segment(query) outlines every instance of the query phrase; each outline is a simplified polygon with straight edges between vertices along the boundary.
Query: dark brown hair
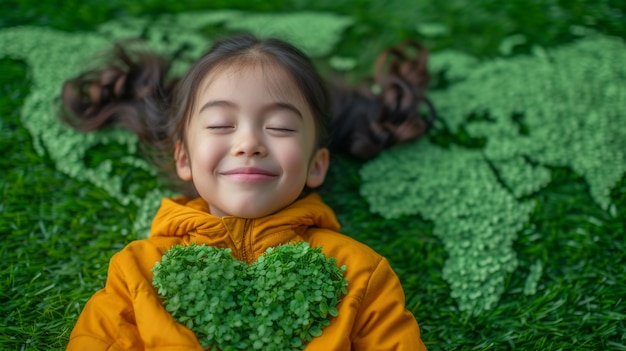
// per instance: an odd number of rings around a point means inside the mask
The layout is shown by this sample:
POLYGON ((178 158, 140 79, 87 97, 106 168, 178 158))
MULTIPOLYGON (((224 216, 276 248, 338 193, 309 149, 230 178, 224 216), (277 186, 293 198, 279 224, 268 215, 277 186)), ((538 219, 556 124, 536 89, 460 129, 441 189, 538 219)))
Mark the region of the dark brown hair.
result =
POLYGON ((371 159, 383 150, 396 144, 415 139, 425 134, 432 124, 436 116, 435 108, 425 95, 430 78, 427 68, 427 50, 417 42, 410 41, 388 49, 380 53, 375 67, 373 88, 379 90, 374 93, 370 87, 353 88, 345 85, 333 86, 333 103, 331 131, 332 135, 330 149, 343 152, 357 157, 363 160, 371 159), (423 105, 426 109, 424 119, 420 114, 420 109, 423 105))
POLYGON ((115 125, 131 129, 153 152, 153 160, 166 175, 175 173, 173 156, 176 143, 184 140, 184 131, 200 84, 211 71, 240 61, 263 60, 276 64, 290 75, 308 103, 314 115, 318 148, 328 146, 331 151, 347 153, 362 159, 369 159, 387 147, 419 137, 425 133, 434 115, 434 108, 424 95, 429 79, 426 67, 427 54, 425 49, 415 43, 404 44, 384 51, 377 62, 375 80, 381 91, 376 94, 365 88, 352 88, 345 85, 335 85, 329 89, 305 54, 288 43, 275 39, 260 39, 246 33, 216 41, 210 50, 194 63, 182 78, 168 77, 169 62, 143 47, 121 43, 116 45, 104 68, 92 70, 65 82, 62 92, 63 107, 60 114, 62 119, 78 130, 89 131, 115 125), (428 107, 429 118, 423 120, 418 113, 422 103, 428 107), (417 48, 418 55, 415 59, 407 54, 407 47, 417 48))

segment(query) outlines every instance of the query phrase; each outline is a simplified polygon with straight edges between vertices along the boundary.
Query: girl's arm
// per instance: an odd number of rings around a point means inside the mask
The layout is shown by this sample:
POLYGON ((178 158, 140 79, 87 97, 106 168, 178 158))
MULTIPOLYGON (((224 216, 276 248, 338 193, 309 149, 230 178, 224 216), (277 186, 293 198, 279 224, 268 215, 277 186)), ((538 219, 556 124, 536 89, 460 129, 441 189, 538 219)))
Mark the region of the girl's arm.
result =
MULTIPOLYGON (((94 351, 105 350, 109 351, 126 350, 172 350, 203 351, 193 332, 182 325, 175 322, 171 315, 166 311, 158 295, 152 285, 152 266, 161 259, 162 251, 146 240, 139 240, 130 244, 120 252, 114 255, 110 263, 106 285, 89 300, 82 312, 70 337, 67 351, 84 350, 94 351)), ((170 247, 172 242, 158 244, 164 247, 170 247)))
POLYGON ((107 281, 105 287, 92 296, 83 309, 71 334, 67 350, 71 351, 86 350, 92 351, 105 350, 145 350, 136 324, 131 295, 125 283, 126 279, 116 263, 116 255, 112 258, 108 271, 107 281))
POLYGON ((383 258, 373 272, 366 289, 359 312, 356 319, 352 337, 353 350, 397 350, 425 351, 426 347, 421 339, 419 327, 415 318, 406 308, 404 292, 397 276, 386 259, 383 258))

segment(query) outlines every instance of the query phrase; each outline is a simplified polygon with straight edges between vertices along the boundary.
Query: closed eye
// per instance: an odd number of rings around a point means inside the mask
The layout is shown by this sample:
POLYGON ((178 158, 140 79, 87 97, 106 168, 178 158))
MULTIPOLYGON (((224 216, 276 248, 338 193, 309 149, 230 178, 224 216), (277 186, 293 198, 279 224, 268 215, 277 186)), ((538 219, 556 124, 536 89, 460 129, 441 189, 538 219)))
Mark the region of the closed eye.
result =
POLYGON ((274 127, 267 127, 268 132, 272 135, 279 137, 284 136, 288 136, 293 135, 298 132, 297 130, 292 128, 274 127))
POLYGON ((271 131, 282 133, 293 133, 297 131, 294 129, 289 128, 271 127, 266 128, 271 131))
POLYGON ((210 126, 205 127, 209 132, 210 133, 217 135, 223 135, 232 133, 235 127, 231 125, 214 125, 210 126))

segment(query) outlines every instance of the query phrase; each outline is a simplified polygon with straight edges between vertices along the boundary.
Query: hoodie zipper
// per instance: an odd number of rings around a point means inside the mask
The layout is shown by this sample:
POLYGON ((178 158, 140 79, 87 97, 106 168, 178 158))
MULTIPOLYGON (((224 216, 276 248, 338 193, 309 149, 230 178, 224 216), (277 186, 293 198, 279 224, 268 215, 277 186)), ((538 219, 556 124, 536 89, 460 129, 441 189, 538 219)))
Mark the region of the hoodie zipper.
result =
POLYGON ((253 220, 251 219, 246 219, 244 223, 244 231, 242 237, 242 243, 241 254, 242 260, 248 264, 252 263, 251 262, 251 256, 253 256, 253 252, 252 255, 248 251, 248 247, 251 241, 251 237, 252 235, 248 232, 250 232, 251 224, 253 220))

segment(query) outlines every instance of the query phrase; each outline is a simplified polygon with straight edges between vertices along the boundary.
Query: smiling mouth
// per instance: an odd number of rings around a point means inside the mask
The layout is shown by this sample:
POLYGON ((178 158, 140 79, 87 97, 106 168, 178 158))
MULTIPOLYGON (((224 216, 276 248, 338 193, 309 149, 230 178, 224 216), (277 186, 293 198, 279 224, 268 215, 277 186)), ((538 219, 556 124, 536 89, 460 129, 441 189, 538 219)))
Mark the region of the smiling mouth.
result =
POLYGON ((244 182, 262 182, 270 180, 278 176, 275 173, 265 170, 259 168, 251 167, 242 167, 220 173, 230 179, 237 181, 244 182))

